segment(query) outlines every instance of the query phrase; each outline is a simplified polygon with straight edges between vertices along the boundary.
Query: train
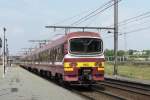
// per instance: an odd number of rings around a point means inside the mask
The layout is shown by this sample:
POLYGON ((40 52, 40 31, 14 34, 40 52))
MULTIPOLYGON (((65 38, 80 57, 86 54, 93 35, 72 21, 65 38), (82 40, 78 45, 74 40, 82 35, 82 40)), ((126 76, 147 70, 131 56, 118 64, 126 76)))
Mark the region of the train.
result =
POLYGON ((104 65, 105 59, 103 49, 103 41, 99 33, 94 32, 90 32, 86 31, 88 32, 71 32, 55 40, 51 41, 48 43, 39 48, 34 49, 33 51, 21 57, 22 64, 21 62, 20 66, 25 68, 29 70, 54 79, 60 82, 72 84, 70 85, 91 85, 104 80, 104 65))

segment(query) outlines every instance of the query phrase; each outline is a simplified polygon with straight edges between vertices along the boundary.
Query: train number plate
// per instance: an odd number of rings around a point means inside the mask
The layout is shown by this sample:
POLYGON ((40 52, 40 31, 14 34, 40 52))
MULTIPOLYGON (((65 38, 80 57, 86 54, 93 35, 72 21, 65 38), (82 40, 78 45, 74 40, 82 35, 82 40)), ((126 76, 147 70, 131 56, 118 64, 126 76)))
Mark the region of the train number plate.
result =
POLYGON ((89 64, 88 63, 84 63, 83 66, 85 67, 89 67, 89 64))

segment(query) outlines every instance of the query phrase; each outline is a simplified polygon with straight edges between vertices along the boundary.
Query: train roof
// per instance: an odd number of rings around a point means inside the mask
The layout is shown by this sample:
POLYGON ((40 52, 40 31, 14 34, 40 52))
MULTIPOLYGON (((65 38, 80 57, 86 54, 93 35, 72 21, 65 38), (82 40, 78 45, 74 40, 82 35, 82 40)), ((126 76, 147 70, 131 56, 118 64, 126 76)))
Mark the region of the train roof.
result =
POLYGON ((77 37, 93 37, 100 38, 100 34, 95 32, 73 32, 66 34, 66 35, 59 38, 51 42, 50 42, 42 47, 41 48, 37 48, 29 54, 26 56, 31 56, 37 54, 37 53, 45 51, 49 49, 57 46, 64 43, 65 42, 69 39, 77 37))
POLYGON ((67 33, 67 38, 79 37, 83 37, 81 36, 86 37, 84 36, 89 37, 96 37, 100 38, 100 37, 99 33, 91 32, 72 32, 68 34, 67 33))

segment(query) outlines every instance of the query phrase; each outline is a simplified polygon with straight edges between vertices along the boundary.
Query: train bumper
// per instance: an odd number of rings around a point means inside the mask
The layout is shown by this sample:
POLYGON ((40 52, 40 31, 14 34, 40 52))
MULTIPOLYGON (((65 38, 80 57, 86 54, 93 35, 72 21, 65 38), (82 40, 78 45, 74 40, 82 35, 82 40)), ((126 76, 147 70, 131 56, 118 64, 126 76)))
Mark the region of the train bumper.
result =
POLYGON ((78 81, 78 76, 74 75, 65 75, 64 77, 64 81, 70 81, 68 82, 74 81, 78 81))
POLYGON ((64 81, 70 81, 68 82, 75 81, 80 81, 84 82, 91 81, 100 81, 104 80, 104 70, 98 70, 98 68, 94 67, 92 68, 81 68, 83 69, 79 68, 74 68, 74 70, 73 71, 69 71, 64 73, 64 81))

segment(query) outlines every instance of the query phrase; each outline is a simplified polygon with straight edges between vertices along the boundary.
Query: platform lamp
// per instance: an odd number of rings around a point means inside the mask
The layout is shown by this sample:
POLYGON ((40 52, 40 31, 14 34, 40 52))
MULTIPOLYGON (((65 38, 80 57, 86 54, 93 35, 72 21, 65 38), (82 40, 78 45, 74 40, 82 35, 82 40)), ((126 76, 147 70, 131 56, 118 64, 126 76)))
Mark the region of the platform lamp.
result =
POLYGON ((5 66, 6 68, 5 63, 5 52, 6 54, 5 49, 5 36, 6 28, 4 26, 3 30, 4 36, 4 40, 3 44, 4 42, 3 51, 3 62, 4 72, 4 76, 5 74, 5 66))
POLYGON ((2 40, 0 36, 0 60, 0 62, 2 58, 1 57, 2 57, 1 52, 2 44, 2 40))

